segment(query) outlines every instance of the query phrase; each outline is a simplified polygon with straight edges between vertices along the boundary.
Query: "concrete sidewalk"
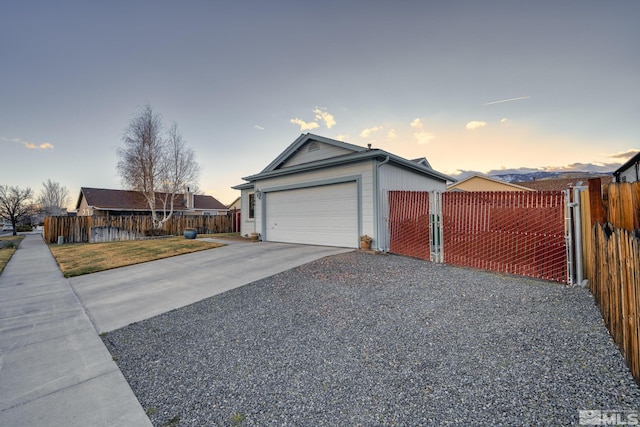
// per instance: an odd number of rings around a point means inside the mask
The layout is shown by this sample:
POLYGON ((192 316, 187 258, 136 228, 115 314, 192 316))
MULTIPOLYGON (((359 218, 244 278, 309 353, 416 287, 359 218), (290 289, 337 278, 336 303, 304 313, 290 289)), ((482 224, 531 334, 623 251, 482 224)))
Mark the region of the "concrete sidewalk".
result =
POLYGON ((40 234, 28 234, 0 276, 0 426, 151 426, 150 421, 96 331, 109 331, 200 300, 225 291, 324 257, 350 251, 350 249, 271 243, 242 243, 226 240, 224 247, 79 277, 69 280, 64 278, 40 234))
POLYGON ((40 234, 31 234, 26 236, 0 277, 0 426, 151 426, 150 422, 125 379, 99 337, 84 309, 71 288, 69 281, 63 277, 40 234))

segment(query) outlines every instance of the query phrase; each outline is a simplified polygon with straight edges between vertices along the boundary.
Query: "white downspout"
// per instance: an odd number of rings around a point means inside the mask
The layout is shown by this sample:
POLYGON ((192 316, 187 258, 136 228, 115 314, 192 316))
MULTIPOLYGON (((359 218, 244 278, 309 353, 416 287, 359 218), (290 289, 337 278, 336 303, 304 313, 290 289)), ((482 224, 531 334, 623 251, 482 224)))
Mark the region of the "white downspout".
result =
MULTIPOLYGON (((380 167, 390 162, 390 156, 386 156, 386 159, 380 163, 377 164, 376 171, 376 184, 378 195, 378 200, 376 208, 378 212, 378 218, 376 226, 376 232, 378 243, 378 250, 385 252, 385 248, 382 248, 380 244, 381 242, 381 222, 383 218, 384 213, 382 211, 382 200, 384 199, 384 195, 382 190, 380 187, 380 177, 379 179, 380 171, 380 167)), ((385 246, 388 244, 385 240, 385 246)), ((386 240, 386 235, 384 239, 386 240)))

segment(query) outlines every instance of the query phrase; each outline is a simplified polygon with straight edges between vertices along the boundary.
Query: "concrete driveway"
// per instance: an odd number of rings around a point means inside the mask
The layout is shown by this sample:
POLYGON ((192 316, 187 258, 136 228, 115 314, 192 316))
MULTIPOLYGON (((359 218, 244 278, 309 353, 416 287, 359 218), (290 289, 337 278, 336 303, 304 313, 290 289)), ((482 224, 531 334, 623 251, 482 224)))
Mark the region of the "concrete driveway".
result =
POLYGON ((122 268, 76 277, 69 280, 98 332, 108 332, 125 326, 201 300, 228 290, 287 270, 324 257, 352 251, 351 249, 264 242, 245 243, 225 240, 227 246, 122 268))

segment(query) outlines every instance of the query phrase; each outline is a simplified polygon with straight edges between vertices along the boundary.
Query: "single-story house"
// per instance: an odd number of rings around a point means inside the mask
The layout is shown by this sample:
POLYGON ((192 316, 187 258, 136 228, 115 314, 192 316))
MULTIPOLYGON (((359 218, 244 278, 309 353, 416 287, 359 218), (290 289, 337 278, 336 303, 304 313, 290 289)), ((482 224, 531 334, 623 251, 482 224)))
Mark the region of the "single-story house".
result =
POLYGON ((367 235, 373 238, 372 249, 388 250, 388 228, 386 220, 386 192, 390 190, 445 191, 447 182, 454 179, 431 168, 426 159, 409 160, 379 149, 363 147, 309 133, 301 135, 260 172, 243 178, 247 182, 233 187, 241 192, 242 217, 241 235, 258 233, 263 241, 284 242, 358 248, 360 236, 367 235))
POLYGON ((519 185, 511 183, 484 175, 478 174, 474 174, 448 186, 446 191, 517 191, 533 191, 532 189, 519 185))
MULTIPOLYGON (((78 216, 109 215, 115 216, 128 215, 150 215, 150 210, 146 200, 141 192, 128 190, 119 190, 81 187, 76 207, 78 216)), ((174 199, 174 215, 226 215, 228 211, 227 207, 212 196, 195 194, 188 191, 184 194, 175 194, 174 199)), ((162 212, 163 206, 164 193, 157 193, 156 206, 158 212, 162 212)))
POLYGON ((627 182, 631 182, 640 181, 640 151, 631 158, 617 169, 613 173, 614 178, 617 183, 627 182))

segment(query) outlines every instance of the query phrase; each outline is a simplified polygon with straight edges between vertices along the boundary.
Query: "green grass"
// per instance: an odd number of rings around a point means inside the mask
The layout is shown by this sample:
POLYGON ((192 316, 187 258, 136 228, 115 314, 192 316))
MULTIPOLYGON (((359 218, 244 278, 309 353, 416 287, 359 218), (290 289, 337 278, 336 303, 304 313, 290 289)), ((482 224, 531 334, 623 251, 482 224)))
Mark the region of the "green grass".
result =
POLYGON ((9 261, 17 249, 24 236, 21 235, 17 236, 0 237, 0 241, 6 241, 11 242, 8 247, 4 247, 4 245, 0 245, 0 274, 2 272, 9 261))
POLYGON ((196 239, 192 240, 181 237, 171 237, 173 238, 113 242, 107 243, 88 243, 59 245, 50 243, 49 248, 65 277, 72 277, 145 262, 219 247, 224 245, 218 243, 203 241, 196 239))

